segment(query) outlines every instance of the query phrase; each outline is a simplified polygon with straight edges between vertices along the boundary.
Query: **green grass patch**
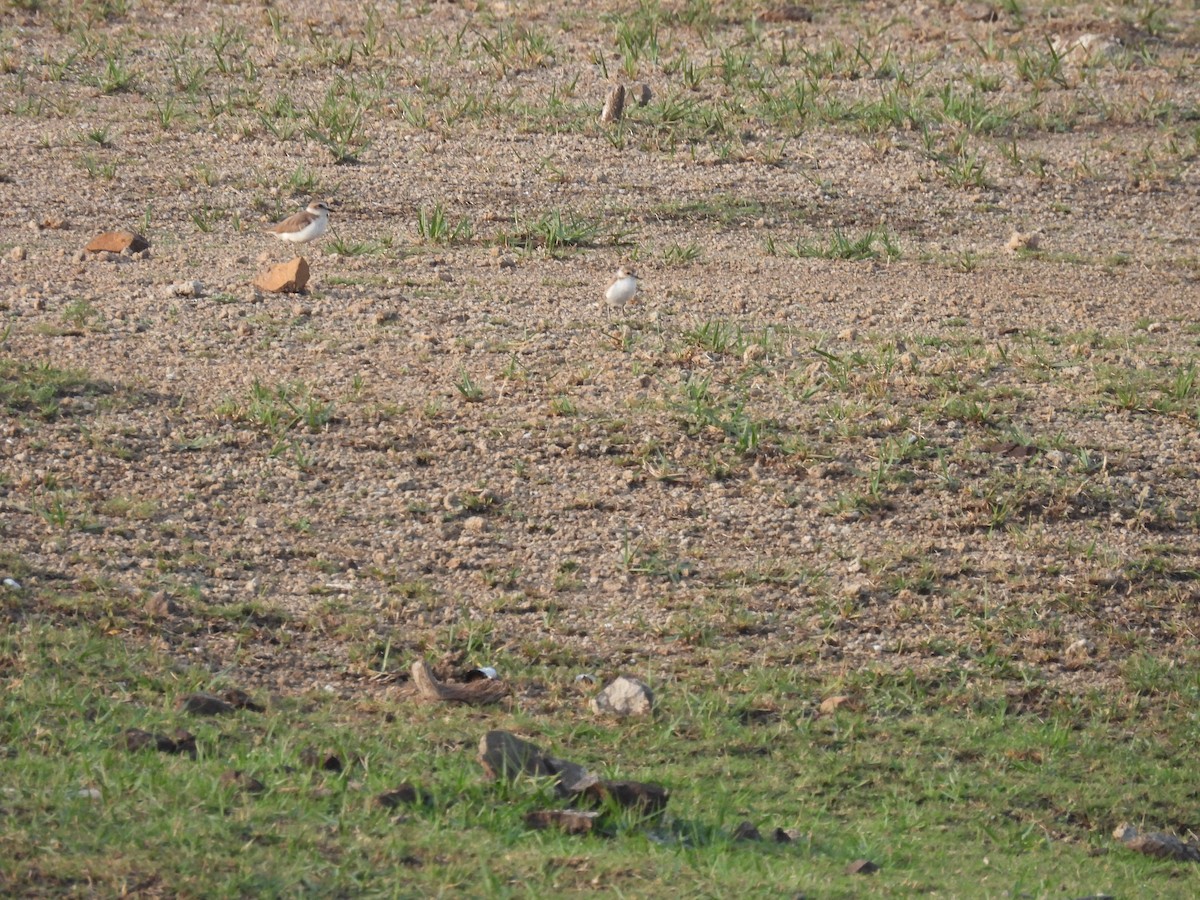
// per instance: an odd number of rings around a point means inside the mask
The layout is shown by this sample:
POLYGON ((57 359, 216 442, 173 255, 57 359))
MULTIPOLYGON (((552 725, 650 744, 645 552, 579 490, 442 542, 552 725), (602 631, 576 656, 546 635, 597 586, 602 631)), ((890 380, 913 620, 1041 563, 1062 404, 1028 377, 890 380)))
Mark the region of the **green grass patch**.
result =
POLYGON ((792 257, 858 261, 882 258, 897 259, 901 253, 892 235, 885 229, 869 229, 857 236, 847 234, 840 229, 836 229, 825 244, 799 241, 794 244, 777 247, 772 239, 768 237, 767 254, 773 256, 780 252, 792 257))
MULTIPOLYGON (((1138 657, 1128 665, 1128 692, 1058 692, 1028 677, 980 682, 966 670, 931 676, 868 669, 848 678, 815 679, 789 667, 699 668, 657 685, 661 704, 652 719, 625 724, 596 719, 573 701, 547 711, 428 707, 395 696, 347 700, 321 693, 266 697, 267 710, 203 718, 175 710, 184 692, 236 687, 184 663, 164 644, 106 632, 97 623, 29 617, 11 624, 0 639, 0 660, 9 682, 0 703, 5 826, 0 835, 0 890, 9 895, 140 890, 192 895, 377 895, 561 896, 590 891, 648 897, 675 894, 777 896, 813 891, 827 897, 923 893, 948 896, 1085 895, 1187 897, 1200 890, 1200 868, 1147 858, 1114 846, 1109 833, 1122 820, 1185 833, 1196 826, 1194 779, 1178 752, 1200 737, 1192 711, 1200 698, 1195 658, 1170 667, 1138 657), (479 737, 492 727, 514 730, 604 776, 660 782, 672 792, 663 816, 609 815, 602 835, 574 837, 528 828, 523 819, 531 810, 564 807, 546 781, 487 782, 475 758, 479 737), (195 737, 195 755, 126 750, 119 739, 128 727, 166 735, 183 728, 195 737), (407 782, 424 794, 425 801, 389 810, 376 797, 407 782), (882 868, 869 879, 844 873, 848 862, 868 857, 882 868), (734 841, 733 830, 741 821, 753 822, 768 840, 734 841), (822 699, 837 694, 852 698, 833 713, 817 712, 822 699), (238 788, 231 771, 257 779, 261 792, 238 788), (336 757, 341 769, 312 764, 336 757), (792 840, 770 840, 777 827, 792 840)), ((572 673, 552 666, 522 670, 519 683, 559 695, 572 673)))
POLYGON ((98 396, 112 392, 113 388, 108 384, 91 378, 85 371, 69 369, 60 369, 49 364, 12 359, 0 359, 0 408, 7 414, 31 415, 44 420, 56 419, 63 410, 64 402, 70 398, 98 396))

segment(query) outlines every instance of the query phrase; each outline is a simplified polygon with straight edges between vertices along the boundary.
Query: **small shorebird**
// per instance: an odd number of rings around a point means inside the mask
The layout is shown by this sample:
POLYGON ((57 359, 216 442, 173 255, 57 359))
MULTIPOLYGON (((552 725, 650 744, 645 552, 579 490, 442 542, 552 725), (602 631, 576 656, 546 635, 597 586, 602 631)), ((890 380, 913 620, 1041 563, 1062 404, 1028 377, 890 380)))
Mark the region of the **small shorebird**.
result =
POLYGON ((273 234, 281 240, 297 243, 306 243, 324 234, 328 230, 330 207, 323 201, 314 201, 304 210, 266 228, 266 232, 273 234))
POLYGON ((605 301, 608 306, 616 310, 623 308, 626 304, 634 298, 638 290, 638 281, 635 271, 622 265, 617 271, 615 280, 607 289, 604 295, 605 301))

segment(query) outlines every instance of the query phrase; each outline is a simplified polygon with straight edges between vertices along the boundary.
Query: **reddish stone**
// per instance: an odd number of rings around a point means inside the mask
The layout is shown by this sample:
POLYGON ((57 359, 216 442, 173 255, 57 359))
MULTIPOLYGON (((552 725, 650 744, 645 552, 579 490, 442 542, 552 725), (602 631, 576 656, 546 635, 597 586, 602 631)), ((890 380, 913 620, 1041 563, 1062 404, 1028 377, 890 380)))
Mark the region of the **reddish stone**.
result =
POLYGON ((85 250, 91 252, 104 252, 121 253, 128 249, 131 253, 141 251, 149 248, 149 243, 146 238, 136 233, 125 231, 103 233, 95 237, 86 245, 85 250))
POLYGON ((277 265, 262 273, 253 281, 254 285, 264 291, 276 293, 297 293, 303 291, 309 279, 309 267, 307 261, 302 257, 296 257, 288 262, 277 265))

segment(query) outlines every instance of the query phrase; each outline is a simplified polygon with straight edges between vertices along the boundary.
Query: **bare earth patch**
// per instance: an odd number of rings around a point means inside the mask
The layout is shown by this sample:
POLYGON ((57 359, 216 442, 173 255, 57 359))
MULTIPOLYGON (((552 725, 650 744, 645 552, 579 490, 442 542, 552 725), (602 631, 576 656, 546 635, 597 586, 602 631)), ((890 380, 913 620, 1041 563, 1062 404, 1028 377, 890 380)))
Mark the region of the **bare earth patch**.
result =
POLYGON ((1062 692, 1135 687, 1149 667, 1193 657, 1200 586, 1200 383, 1198 14, 1190 5, 1018 4, 428 4, 65 4, 9 2, 0 23, 0 335, 0 572, 21 584, 7 614, 102 617, 116 633, 272 693, 387 696, 415 660, 500 667, 528 711, 568 706, 575 674, 632 672, 657 684, 718 682, 722 672, 790 667, 832 678, 870 671, 996 681, 1020 703, 1037 704, 1030 681, 1062 692), (315 198, 331 202, 333 232, 310 245, 285 246, 260 230, 315 198), (251 281, 298 251, 312 270, 306 294, 263 294, 251 281), (639 301, 615 314, 600 296, 622 262, 639 271, 639 301), (149 251, 122 255, 82 251, 99 232, 144 234, 149 251), (600 109, 614 82, 630 89, 620 120, 602 124, 600 109))

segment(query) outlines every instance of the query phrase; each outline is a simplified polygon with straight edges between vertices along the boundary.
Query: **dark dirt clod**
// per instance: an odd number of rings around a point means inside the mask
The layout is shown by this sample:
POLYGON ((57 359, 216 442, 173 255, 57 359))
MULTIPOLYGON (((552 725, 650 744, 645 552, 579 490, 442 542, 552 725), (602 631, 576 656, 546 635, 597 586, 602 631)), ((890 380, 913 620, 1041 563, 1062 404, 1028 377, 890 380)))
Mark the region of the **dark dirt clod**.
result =
POLYGON ((747 820, 740 823, 736 826, 732 833, 732 839, 735 841, 758 841, 762 840, 762 835, 758 828, 751 822, 747 820))
POLYGON ((185 695, 178 700, 176 705, 179 710, 193 714, 209 716, 226 714, 234 711, 235 707, 222 698, 215 695, 203 692, 196 692, 185 695))
POLYGON ((306 767, 337 773, 343 771, 343 761, 336 753, 320 751, 310 747, 302 750, 299 756, 300 762, 306 767))
POLYGON ((568 834, 577 835, 587 834, 596 831, 601 814, 595 811, 563 810, 534 810, 525 816, 525 823, 534 829, 546 829, 555 828, 568 834))
POLYGON ((394 788, 379 794, 375 798, 377 803, 387 809, 392 809, 402 806, 432 806, 434 802, 432 795, 427 792, 416 787, 410 783, 404 782, 394 788))

